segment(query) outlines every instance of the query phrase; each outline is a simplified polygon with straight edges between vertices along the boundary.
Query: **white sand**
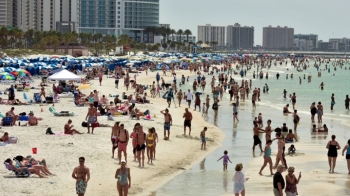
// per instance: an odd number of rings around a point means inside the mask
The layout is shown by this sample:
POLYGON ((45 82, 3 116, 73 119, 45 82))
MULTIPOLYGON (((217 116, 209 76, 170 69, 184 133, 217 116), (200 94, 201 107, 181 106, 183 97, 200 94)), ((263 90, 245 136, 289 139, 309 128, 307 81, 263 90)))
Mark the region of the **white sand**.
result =
MULTIPOLYGON (((58 175, 40 179, 34 175, 27 179, 14 178, 13 173, 4 168, 0 169, 1 181, 0 186, 2 195, 75 195, 75 181, 71 176, 74 167, 78 166, 78 157, 82 156, 86 158, 85 165, 91 169, 91 179, 88 184, 86 195, 117 195, 115 173, 119 166, 117 158, 111 159, 111 146, 110 138, 111 128, 97 128, 94 135, 88 134, 69 136, 53 136, 45 135, 46 127, 51 127, 54 132, 63 132, 63 125, 71 118, 76 129, 87 133, 87 128, 80 127, 87 113, 87 107, 75 107, 72 98, 61 98, 61 102, 55 105, 56 111, 73 111, 76 115, 72 117, 55 117, 48 111, 49 105, 15 106, 15 113, 34 111, 35 116, 44 118, 36 127, 2 127, 1 132, 9 132, 10 136, 16 136, 19 140, 18 144, 12 144, 0 147, 0 161, 20 155, 26 156, 32 154, 32 147, 38 147, 38 154, 34 158, 46 158, 50 171, 58 175), (45 112, 40 112, 42 107, 45 112)), ((169 111, 173 117, 173 125, 171 129, 171 141, 165 141, 160 139, 156 149, 156 159, 153 165, 147 165, 147 157, 145 153, 145 168, 138 168, 138 163, 133 162, 131 139, 128 145, 128 165, 131 169, 132 186, 131 184, 130 195, 148 195, 176 175, 189 168, 218 147, 224 137, 222 132, 216 127, 205 122, 201 117, 201 113, 192 111, 194 118, 192 125, 192 135, 198 136, 204 125, 208 127, 207 136, 215 141, 206 143, 208 150, 200 150, 200 141, 176 136, 183 134, 183 120, 182 115, 184 111, 185 105, 174 109, 173 103, 169 111)), ((156 114, 154 121, 138 120, 130 120, 128 116, 115 117, 115 121, 121 121, 130 132, 136 122, 140 122, 146 132, 149 127, 155 127, 159 136, 163 139, 163 118, 159 111, 167 108, 166 100, 159 98, 149 98, 153 104, 135 105, 143 111, 149 109, 152 115, 156 114)), ((102 86, 98 86, 98 80, 93 80, 93 89, 100 91, 101 95, 120 94, 125 90, 122 79, 119 85, 120 89, 114 88, 114 79, 103 78, 102 86)), ((148 76, 141 72, 138 77, 138 83, 150 85, 154 80, 156 72, 150 72, 148 76)), ((107 117, 98 117, 99 123, 114 125, 113 121, 107 121, 107 117)), ((4 114, 9 110, 11 106, 0 105, 0 111, 4 114)), ((23 100, 23 92, 16 92, 16 98, 23 100)), ((177 71, 178 75, 190 75, 189 71, 177 71)), ((34 92, 39 92, 38 88, 27 93, 31 99, 34 92)), ((164 80, 172 80, 169 73, 164 80)), ((0 86, 2 92, 7 86, 0 86)), ((37 80, 33 86, 39 87, 37 80)), ((51 91, 51 87, 46 87, 47 91, 51 91)), ((86 94, 91 90, 85 90, 86 94)), ((133 93, 130 89, 128 94, 133 93)), ((6 94, 1 97, 7 98, 6 94)))

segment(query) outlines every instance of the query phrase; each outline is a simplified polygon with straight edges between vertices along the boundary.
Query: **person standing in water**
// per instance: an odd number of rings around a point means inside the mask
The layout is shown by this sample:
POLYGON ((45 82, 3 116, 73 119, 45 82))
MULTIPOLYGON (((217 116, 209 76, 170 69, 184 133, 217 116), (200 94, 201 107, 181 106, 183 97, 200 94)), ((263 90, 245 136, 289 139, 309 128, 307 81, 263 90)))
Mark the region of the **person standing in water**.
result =
POLYGON ((322 81, 320 85, 321 90, 324 90, 324 83, 322 81))
POLYGON ((90 172, 89 168, 84 165, 85 161, 85 159, 84 157, 80 157, 79 160, 79 166, 75 168, 74 169, 72 175, 72 179, 73 177, 76 181, 76 192, 78 195, 79 196, 84 196, 85 192, 86 192, 87 184, 90 179, 90 172))
POLYGON ((231 164, 232 162, 230 160, 228 154, 227 156, 228 152, 226 149, 224 152, 224 155, 220 158, 217 160, 217 162, 222 159, 223 159, 223 170, 226 171, 227 171, 227 168, 228 160, 231 164))
POLYGON ((205 150, 206 148, 206 141, 205 132, 207 131, 207 127, 203 127, 205 128, 201 131, 200 135, 201 141, 201 150, 205 150))
POLYGON ((263 152, 261 144, 261 141, 259 137, 259 133, 265 133, 264 130, 258 127, 258 123, 256 122, 254 122, 254 129, 253 127, 254 135, 253 137, 254 141, 253 146, 252 148, 254 153, 255 149, 255 146, 258 145, 259 145, 261 152, 263 152))
POLYGON ((235 195, 235 196, 239 196, 240 193, 242 195, 240 196, 245 196, 245 188, 244 183, 250 178, 244 178, 244 175, 242 171, 243 167, 242 163, 240 163, 236 165, 235 170, 236 172, 234 173, 232 181, 234 182, 234 187, 233 191, 235 195))
POLYGON ((338 142, 335 140, 336 136, 334 135, 331 136, 332 139, 328 142, 326 147, 328 150, 327 157, 328 155, 329 169, 330 167, 329 172, 334 173, 334 169, 336 164, 337 154, 338 156, 337 150, 339 150, 341 148, 338 142))
POLYGON ((266 166, 268 162, 270 166, 269 165, 270 170, 270 174, 273 175, 272 168, 273 162, 272 164, 271 153, 271 148, 272 140, 268 140, 266 144, 264 152, 265 152, 264 155, 264 161, 263 165, 260 170, 259 173, 261 175, 262 175, 262 171, 266 166))
POLYGON ((346 95, 345 104, 345 109, 349 110, 349 107, 350 99, 348 95, 346 95))
POLYGON ((291 97, 291 100, 290 101, 292 102, 293 110, 295 110, 296 98, 295 91, 291 97))
POLYGON ((321 102, 318 102, 317 108, 318 122, 318 123, 322 123, 323 108, 323 104, 322 106, 321 102))
POLYGON ((123 160, 121 162, 121 167, 117 169, 115 174, 115 178, 118 179, 117 184, 117 188, 119 195, 120 196, 127 196, 128 194, 128 190, 130 189, 131 185, 131 179, 130 172, 130 168, 126 167, 126 162, 127 161, 123 160))
POLYGON ((331 109, 332 111, 335 104, 335 100, 334 95, 332 92, 331 101, 331 109))

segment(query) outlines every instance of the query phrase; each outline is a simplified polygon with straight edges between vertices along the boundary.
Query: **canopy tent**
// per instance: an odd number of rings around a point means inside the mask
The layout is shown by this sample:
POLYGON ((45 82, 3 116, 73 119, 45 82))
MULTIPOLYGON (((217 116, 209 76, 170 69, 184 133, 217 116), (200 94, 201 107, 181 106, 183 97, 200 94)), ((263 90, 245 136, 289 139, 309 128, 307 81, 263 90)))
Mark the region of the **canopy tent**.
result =
POLYGON ((80 77, 73 73, 66 70, 63 70, 59 72, 50 76, 48 79, 51 80, 68 80, 81 81, 81 77, 80 77))

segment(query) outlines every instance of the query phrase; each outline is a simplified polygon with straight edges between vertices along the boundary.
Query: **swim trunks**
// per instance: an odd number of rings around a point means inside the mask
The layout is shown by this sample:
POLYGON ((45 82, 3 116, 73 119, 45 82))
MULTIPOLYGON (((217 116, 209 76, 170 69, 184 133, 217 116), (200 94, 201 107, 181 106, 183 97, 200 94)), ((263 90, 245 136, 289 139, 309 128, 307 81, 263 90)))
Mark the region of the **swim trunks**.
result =
POLYGON ((122 151, 126 153, 127 145, 126 141, 122 142, 123 141, 119 141, 118 144, 118 151, 122 151))
POLYGON ((99 107, 98 106, 98 101, 94 101, 93 103, 95 108, 99 107))
POLYGON ((91 124, 95 122, 95 117, 93 116, 89 116, 87 122, 89 124, 91 124))
POLYGON ((137 148, 137 151, 145 150, 145 146, 146 148, 145 144, 141 144, 143 145, 137 145, 136 150, 137 148))
POLYGON ((188 127, 191 128, 191 121, 189 120, 185 120, 184 123, 184 127, 188 127))
POLYGON ((170 122, 164 122, 164 130, 169 130, 170 132, 170 122))
POLYGON ((260 144, 261 144, 261 142, 260 138, 256 135, 255 134, 253 138, 254 140, 254 146, 260 144))
POLYGON ((202 143, 206 143, 206 139, 205 136, 201 136, 201 139, 202 143))
POLYGON ((82 181, 78 182, 76 182, 76 194, 79 194, 77 195, 81 194, 85 194, 86 188, 87 188, 87 184, 82 181))
POLYGON ((323 115, 323 111, 322 110, 318 110, 317 113, 319 116, 323 115))

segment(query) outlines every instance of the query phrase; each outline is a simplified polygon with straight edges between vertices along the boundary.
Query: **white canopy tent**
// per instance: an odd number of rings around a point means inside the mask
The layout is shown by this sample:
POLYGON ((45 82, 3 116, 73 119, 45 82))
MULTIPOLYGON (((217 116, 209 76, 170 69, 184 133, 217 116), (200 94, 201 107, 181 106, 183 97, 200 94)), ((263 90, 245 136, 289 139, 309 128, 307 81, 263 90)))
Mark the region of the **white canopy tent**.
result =
POLYGON ((62 70, 62 71, 56 73, 52 75, 47 79, 52 80, 66 80, 81 81, 81 77, 80 77, 73 73, 66 70, 62 70))

